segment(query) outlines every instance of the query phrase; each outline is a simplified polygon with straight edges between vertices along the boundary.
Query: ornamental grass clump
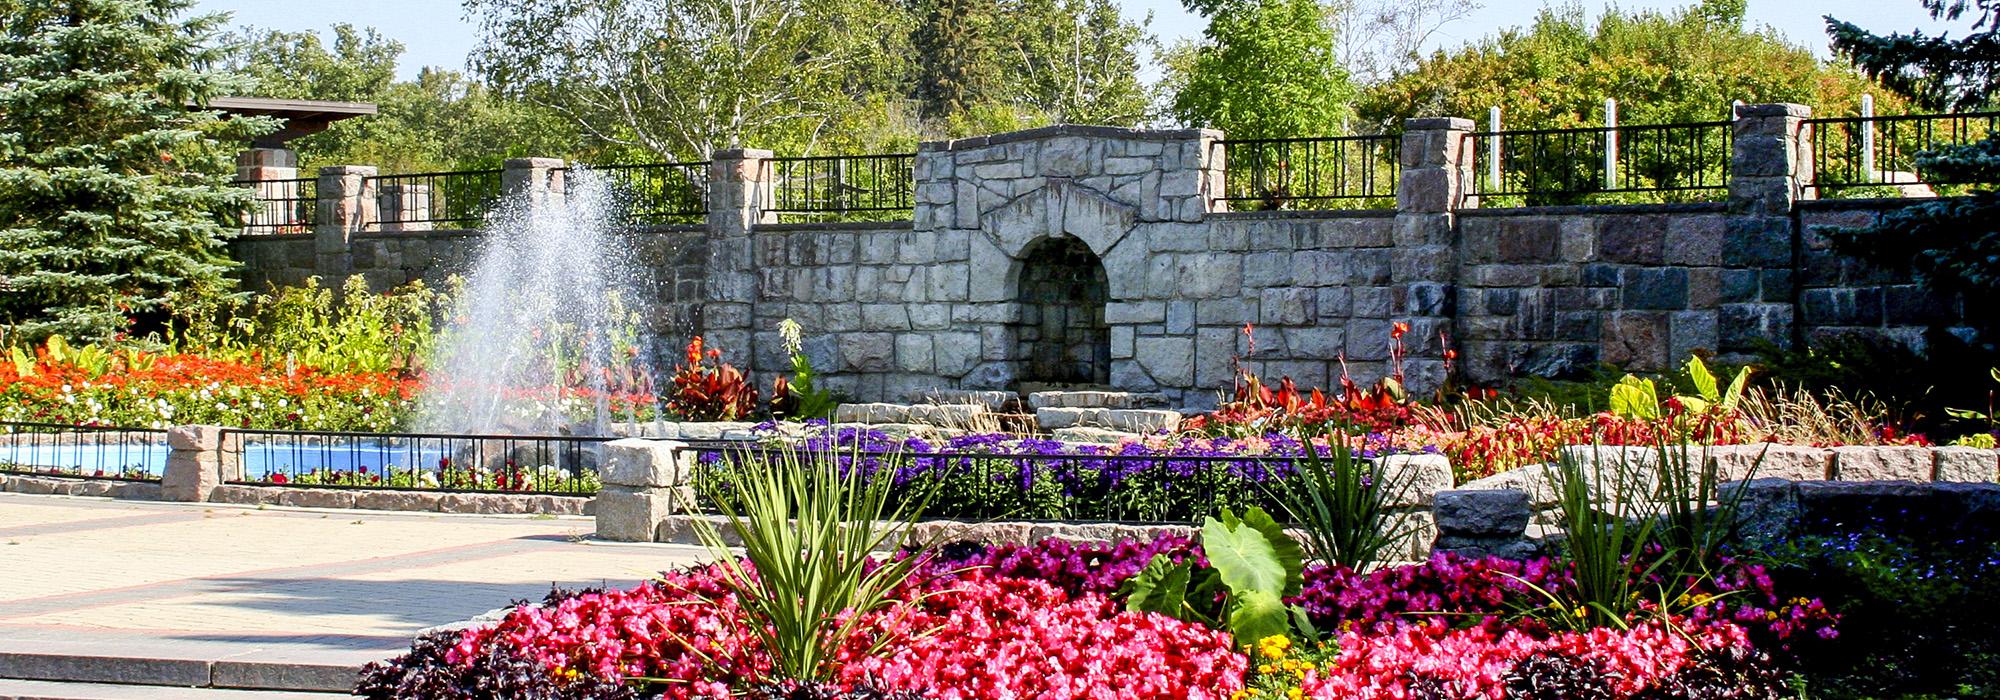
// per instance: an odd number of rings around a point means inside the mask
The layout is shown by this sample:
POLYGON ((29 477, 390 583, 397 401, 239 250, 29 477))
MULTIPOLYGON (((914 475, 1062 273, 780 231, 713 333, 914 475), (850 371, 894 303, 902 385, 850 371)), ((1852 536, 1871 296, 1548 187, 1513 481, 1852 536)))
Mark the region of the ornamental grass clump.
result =
MULTIPOLYGON (((902 544, 926 501, 922 494, 905 492, 892 500, 892 480, 872 478, 853 449, 742 449, 723 453, 727 478, 699 482, 708 502, 724 516, 722 526, 702 517, 693 518, 696 535, 717 559, 722 577, 781 678, 824 681, 835 678, 838 652, 861 633, 869 613, 905 604, 893 594, 928 557, 922 555, 879 560, 874 554, 902 544), (737 557, 724 535, 725 526, 741 539, 742 557, 737 557)), ((890 639, 878 638, 868 652, 877 652, 890 639)))
POLYGON ((1304 545, 1309 559, 1364 572, 1384 561, 1391 548, 1406 541, 1414 533, 1409 527, 1398 527, 1391 522, 1391 505, 1405 500, 1415 480, 1388 472, 1386 459, 1369 460, 1359 457, 1338 434, 1325 436, 1325 455, 1308 440, 1290 474, 1266 482, 1265 491, 1283 509, 1292 525, 1304 533, 1304 545))

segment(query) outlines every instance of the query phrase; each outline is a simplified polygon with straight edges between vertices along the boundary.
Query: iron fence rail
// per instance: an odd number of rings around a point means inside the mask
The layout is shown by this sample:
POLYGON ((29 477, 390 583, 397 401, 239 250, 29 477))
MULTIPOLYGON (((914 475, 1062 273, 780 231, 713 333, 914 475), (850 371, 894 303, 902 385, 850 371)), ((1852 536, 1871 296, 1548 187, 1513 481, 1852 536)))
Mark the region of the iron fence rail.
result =
POLYGON ((1223 153, 1225 191, 1213 199, 1239 210, 1304 210, 1346 208, 1380 208, 1394 205, 1400 170, 1400 135, 1359 135, 1323 137, 1219 140, 1213 145, 1223 153))
POLYGON ((77 478, 134 481, 158 481, 164 470, 169 450, 167 431, 159 429, 81 426, 60 424, 9 422, 0 424, 0 473, 51 475, 77 478))
POLYGON ((268 486, 335 487, 494 493, 570 495, 595 493, 599 485, 598 468, 604 456, 602 444, 617 438, 592 436, 547 436, 283 431, 279 430, 225 429, 222 433, 226 482, 268 486))
POLYGON ((373 217, 364 223, 367 228, 380 231, 411 230, 427 230, 446 225, 457 228, 471 228, 483 223, 502 198, 502 169, 487 169, 375 176, 365 180, 364 191, 373 191, 377 200, 373 217))
MULTIPOLYGON (((1224 508, 1240 510, 1253 504, 1279 513, 1267 481, 1291 474, 1299 458, 1283 456, 1028 454, 989 453, 972 451, 904 452, 856 451, 836 447, 830 451, 846 466, 858 464, 870 474, 894 479, 899 496, 922 492, 930 505, 924 516, 938 518, 1087 520, 1140 523, 1195 522, 1224 508)), ((690 441, 697 465, 696 478, 726 489, 727 467, 735 460, 776 456, 812 448, 737 441, 690 441)))
POLYGON ((2000 110, 1968 113, 1822 118, 1808 119, 1814 175, 1810 186, 1824 195, 1851 188, 1902 185, 1956 185, 1991 184, 1955 171, 1938 171, 1922 167, 1919 156, 1940 146, 1961 146, 1976 143, 1995 135, 2000 122, 2000 110))
POLYGON ((1481 132, 1472 133, 1467 147, 1477 163, 1474 192, 1484 198, 1518 198, 1525 205, 1585 203, 1594 195, 1637 194, 1668 201, 1719 200, 1727 195, 1733 144, 1733 121, 1481 132))
POLYGON ((771 158, 763 161, 763 179, 772 185, 774 206, 765 209, 785 219, 823 221, 904 220, 913 215, 915 154, 892 154, 771 158), (881 218, 892 211, 893 218, 881 218))
POLYGON ((314 177, 271 180, 236 180, 231 184, 252 189, 252 201, 243 218, 243 233, 251 236, 306 234, 311 233, 317 219, 317 181, 314 177))
MULTIPOLYGON (((706 219, 709 161, 701 162, 579 166, 569 169, 571 176, 601 177, 614 189, 629 223, 647 225, 700 223, 706 219)), ((567 178, 566 185, 575 186, 567 178)))

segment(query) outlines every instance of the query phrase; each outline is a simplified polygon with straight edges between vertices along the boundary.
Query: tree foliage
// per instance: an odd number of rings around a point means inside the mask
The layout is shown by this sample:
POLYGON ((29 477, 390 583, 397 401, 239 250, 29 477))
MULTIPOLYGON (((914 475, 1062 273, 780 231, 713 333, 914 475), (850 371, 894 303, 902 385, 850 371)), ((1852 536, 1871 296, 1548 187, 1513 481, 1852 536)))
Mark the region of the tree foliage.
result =
MULTIPOLYGON (((1709 0, 1668 12, 1608 9, 1593 24, 1578 4, 1541 10, 1527 28, 1513 28, 1455 50, 1437 52, 1405 73, 1366 91, 1358 109, 1366 121, 1389 127, 1408 117, 1453 116, 1482 119, 1491 107, 1500 106, 1508 127, 1547 128, 1602 125, 1603 100, 1618 99, 1621 123, 1635 124, 1725 120, 1733 101, 1802 103, 1814 106, 1822 115, 1850 113, 1871 84, 1855 72, 1822 64, 1807 48, 1790 44, 1772 30, 1746 27, 1742 0, 1709 0)), ((1877 102, 1884 113, 1899 109, 1896 99, 1877 102)))
POLYGON ((1024 108, 1042 123, 1073 123, 1133 126, 1146 117, 1147 95, 1138 80, 1138 48, 1152 42, 1143 24, 1124 21, 1112 0, 1013 0, 1007 13, 1009 42, 1006 53, 1000 98, 1024 108))
POLYGON ((327 47, 316 32, 289 32, 248 29, 229 37, 230 52, 223 65, 257 79, 251 94, 264 97, 368 102, 378 105, 378 114, 336 122, 326 131, 290 141, 307 172, 318 165, 372 164, 389 173, 459 168, 496 167, 504 158, 532 156, 589 157, 593 149, 566 119, 546 108, 501 95, 459 72, 426 67, 414 81, 396 81, 395 74, 404 46, 371 30, 338 23, 332 27, 333 46, 327 47))
POLYGON ((1234 138, 1280 137, 1342 134, 1355 92, 1345 70, 1340 67, 1335 51, 1335 38, 1320 5, 1314 0, 1183 0, 1189 10, 1209 17, 1203 41, 1188 49, 1189 56, 1164 61, 1170 70, 1184 71, 1167 79, 1175 85, 1171 111, 1187 125, 1221 129, 1234 138))
MULTIPOLYGON (((1829 236, 1837 250, 1890 270, 1910 275, 1944 297, 1963 301, 1963 318, 1982 332, 1989 352, 2000 323, 1993 312, 2000 299, 2000 195, 1989 186, 2000 181, 2000 138, 1990 136, 1977 143, 1936 147, 1917 156, 1918 171, 1942 182, 1987 183, 1967 197, 1940 199, 1887 212, 1871 227, 1833 231, 1829 236)), ((2000 4, 1989 0, 1921 0, 1938 19, 1959 20, 1969 8, 1977 12, 1972 34, 1957 40, 1918 34, 1877 36, 1828 17, 1829 32, 1836 48, 1857 66, 1922 105, 1938 109, 1986 106, 2000 79, 2000 48, 1993 36, 1994 22, 2000 19, 2000 4)))
POLYGON ((96 340, 126 331, 133 316, 155 318, 175 301, 220 292, 229 263, 221 251, 222 239, 232 235, 247 202, 247 190, 230 186, 235 152, 250 139, 275 127, 270 119, 229 119, 200 106, 246 87, 239 77, 200 68, 216 58, 207 43, 224 19, 217 15, 186 16, 193 0, 0 0, 0 321, 11 334, 31 340, 50 335, 96 340))
POLYGON ((1996 90, 2000 90, 2000 27, 2000 0, 1918 0, 1934 19, 1959 22, 1970 11, 1974 21, 1966 37, 1952 40, 1947 33, 1930 37, 1919 31, 1878 35, 1827 15, 1826 20, 1833 47, 1859 69, 1931 110, 1974 109, 1987 106, 1996 90))
POLYGON ((880 105, 875 96, 902 92, 908 54, 909 14, 886 0, 466 0, 466 11, 480 22, 484 38, 471 59, 477 72, 497 87, 557 110, 594 138, 661 156, 700 161, 716 149, 749 146, 804 153, 819 145, 843 114, 880 105))

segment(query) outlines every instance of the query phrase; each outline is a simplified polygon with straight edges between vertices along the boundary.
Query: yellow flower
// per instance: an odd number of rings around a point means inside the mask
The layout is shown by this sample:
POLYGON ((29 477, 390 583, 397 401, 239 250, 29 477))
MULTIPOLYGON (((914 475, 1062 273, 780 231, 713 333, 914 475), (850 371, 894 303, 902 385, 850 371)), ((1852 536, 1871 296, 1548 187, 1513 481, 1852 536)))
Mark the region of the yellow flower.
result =
POLYGON ((1291 688, 1287 690, 1287 697, 1291 700, 1300 700, 1302 697, 1302 691, 1298 688, 1291 688))

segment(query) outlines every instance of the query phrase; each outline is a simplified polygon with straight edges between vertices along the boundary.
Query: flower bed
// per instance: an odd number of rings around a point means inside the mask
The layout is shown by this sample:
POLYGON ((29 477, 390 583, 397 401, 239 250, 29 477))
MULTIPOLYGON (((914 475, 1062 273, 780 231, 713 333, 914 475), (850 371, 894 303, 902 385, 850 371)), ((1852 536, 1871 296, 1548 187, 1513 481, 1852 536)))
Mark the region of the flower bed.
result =
MULTIPOLYGON (((1780 689, 1798 645, 1833 636, 1833 616, 1814 601, 1782 600, 1760 567, 1732 562, 1712 583, 1696 582, 1669 614, 1633 620, 1629 627, 1567 628, 1550 624, 1538 589, 1560 588, 1569 570, 1558 560, 1509 561, 1441 556, 1427 563, 1360 574, 1337 567, 1312 567, 1298 601, 1331 637, 1326 649, 1277 637, 1240 649, 1226 632, 1152 613, 1125 611, 1119 589, 1157 555, 1201 561, 1202 550, 1184 537, 1167 536, 1151 542, 1081 545, 1053 540, 1030 546, 949 545, 900 588, 899 606, 865 613, 864 633, 841 649, 839 681, 945 700, 984 698, 1237 698, 1764 697, 1780 689)), ((729 692, 778 679, 716 568, 675 571, 640 589, 553 594, 542 606, 517 608, 497 624, 421 640, 408 656, 369 669, 358 691, 369 698, 471 698, 499 683, 541 689, 540 698, 621 697, 650 692, 669 698, 725 698, 729 692)))

